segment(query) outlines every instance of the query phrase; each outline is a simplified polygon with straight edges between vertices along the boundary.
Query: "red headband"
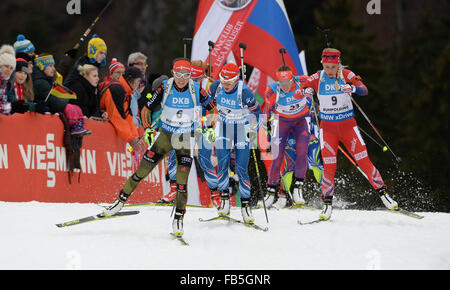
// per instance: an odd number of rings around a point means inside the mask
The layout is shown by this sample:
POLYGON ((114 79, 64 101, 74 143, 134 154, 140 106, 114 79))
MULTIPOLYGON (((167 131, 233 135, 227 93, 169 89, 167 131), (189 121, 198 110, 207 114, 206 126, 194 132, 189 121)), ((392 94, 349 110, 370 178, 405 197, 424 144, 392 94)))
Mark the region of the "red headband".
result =
POLYGON ((323 52, 322 55, 322 63, 340 63, 340 57, 341 53, 339 52, 323 52))
POLYGON ((204 67, 200 67, 192 65, 191 66, 191 78, 199 78, 203 76, 205 71, 205 69, 204 67))
POLYGON ((190 72, 191 70, 191 65, 189 61, 185 60, 179 60, 175 62, 173 66, 173 71, 175 72, 179 72, 184 70, 190 72))
POLYGON ((225 79, 232 79, 238 76, 239 74, 239 67, 235 64, 231 63, 227 63, 229 64, 224 65, 221 71, 220 76, 224 78, 225 79))
POLYGON ((291 71, 280 71, 276 72, 277 81, 288 81, 292 79, 293 77, 293 72, 291 71))

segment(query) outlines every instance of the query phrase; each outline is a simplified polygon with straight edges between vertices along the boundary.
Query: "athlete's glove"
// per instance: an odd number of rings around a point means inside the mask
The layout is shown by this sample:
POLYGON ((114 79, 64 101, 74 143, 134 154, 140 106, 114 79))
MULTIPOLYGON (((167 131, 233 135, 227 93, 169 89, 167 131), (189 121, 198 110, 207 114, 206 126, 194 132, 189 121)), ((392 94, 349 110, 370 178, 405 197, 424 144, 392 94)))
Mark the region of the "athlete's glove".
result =
POLYGON ((350 95, 353 93, 354 89, 355 88, 351 85, 347 84, 343 85, 340 85, 340 90, 350 95))
POLYGON ((154 134, 155 130, 152 128, 148 128, 145 130, 144 137, 145 140, 149 146, 154 143, 154 134))
POLYGON ((312 98, 314 93, 314 90, 311 88, 307 87, 305 88, 296 90, 294 94, 294 98, 296 99, 300 99, 304 97, 308 97, 312 98))
POLYGON ((258 131, 257 133, 256 129, 249 129, 249 130, 247 134, 250 144, 250 148, 252 149, 257 148, 257 143, 258 131))
POLYGON ((203 133, 205 138, 206 138, 207 141, 211 143, 215 141, 215 132, 214 128, 206 128, 203 133))

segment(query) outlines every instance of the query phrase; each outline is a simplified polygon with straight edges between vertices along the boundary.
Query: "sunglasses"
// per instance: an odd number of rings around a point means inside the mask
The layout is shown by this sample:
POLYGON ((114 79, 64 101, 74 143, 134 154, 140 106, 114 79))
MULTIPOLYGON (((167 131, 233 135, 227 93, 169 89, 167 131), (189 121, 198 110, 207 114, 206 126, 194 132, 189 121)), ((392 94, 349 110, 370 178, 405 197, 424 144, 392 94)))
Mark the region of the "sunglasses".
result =
POLYGON ((148 64, 140 62, 135 63, 131 64, 134 66, 146 66, 144 67, 148 68, 148 64))
POLYGON ((337 55, 322 55, 322 57, 323 59, 332 60, 338 59, 340 57, 337 55))
POLYGON ((175 77, 177 78, 181 78, 188 79, 191 77, 191 72, 173 72, 175 77))
POLYGON ((232 84, 237 80, 239 76, 237 76, 233 78, 227 79, 225 78, 221 75, 219 75, 221 83, 226 84, 232 84))
POLYGON ((290 85, 288 86, 292 85, 293 80, 291 78, 290 80, 284 81, 279 81, 279 85, 282 86, 286 86, 290 85))

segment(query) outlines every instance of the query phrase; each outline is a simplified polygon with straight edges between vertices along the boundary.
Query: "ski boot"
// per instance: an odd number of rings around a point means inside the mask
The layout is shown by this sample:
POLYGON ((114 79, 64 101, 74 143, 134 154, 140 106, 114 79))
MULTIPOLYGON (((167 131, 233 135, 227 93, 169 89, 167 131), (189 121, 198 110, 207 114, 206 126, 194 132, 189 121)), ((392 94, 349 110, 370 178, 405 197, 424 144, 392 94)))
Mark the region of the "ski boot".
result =
POLYGON ((231 208, 230 201, 229 191, 225 191, 220 194, 221 200, 220 205, 218 208, 218 215, 221 216, 228 216, 230 213, 230 206, 231 208))
POLYGON ((377 191, 382 201, 386 208, 387 208, 390 210, 396 210, 398 207, 398 203, 391 198, 386 192, 386 187, 384 186, 377 190, 377 191))
POLYGON ((264 201, 267 208, 270 208, 274 203, 276 196, 276 186, 270 185, 268 185, 267 188, 267 194, 264 201))
POLYGON ((332 210, 332 197, 325 197, 327 198, 322 198, 322 199, 324 203, 322 210, 322 211, 319 216, 320 219, 324 220, 328 220, 331 218, 332 210))
POLYGON ((175 215, 172 224, 173 233, 175 237, 182 237, 184 233, 183 226, 184 210, 175 209, 175 215))
POLYGON ((177 186, 175 181, 170 180, 170 192, 164 197, 158 200, 157 203, 173 203, 176 197, 177 193, 177 186))
POLYGON ((305 203, 305 201, 302 194, 303 192, 303 190, 304 180, 299 178, 295 178, 295 180, 293 184, 291 186, 291 190, 293 202, 293 205, 304 205, 305 203))
POLYGON ((211 197, 211 202, 213 206, 213 207, 218 208, 220 205, 220 192, 217 188, 215 189, 210 189, 211 197))
POLYGON ((252 215, 252 211, 250 206, 249 203, 250 200, 248 199, 241 198, 241 212, 245 223, 248 224, 254 223, 255 220, 252 215))
POLYGON ((128 195, 122 191, 121 191, 118 197, 114 203, 110 206, 103 210, 103 214, 108 217, 112 216, 119 212, 123 207, 130 195, 128 195))
POLYGON ((273 206, 274 208, 281 209, 285 207, 287 203, 287 201, 286 192, 283 190, 279 193, 277 201, 273 204, 273 206))

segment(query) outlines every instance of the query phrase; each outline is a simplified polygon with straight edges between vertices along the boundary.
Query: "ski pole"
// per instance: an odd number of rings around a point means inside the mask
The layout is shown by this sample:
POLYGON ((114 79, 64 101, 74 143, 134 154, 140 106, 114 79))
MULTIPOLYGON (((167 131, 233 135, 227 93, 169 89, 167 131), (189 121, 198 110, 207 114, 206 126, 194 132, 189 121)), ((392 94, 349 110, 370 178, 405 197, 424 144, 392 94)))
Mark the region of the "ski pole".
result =
POLYGON ((210 80, 212 76, 212 72, 213 70, 211 64, 211 53, 214 48, 215 44, 214 42, 210 41, 208 41, 209 50, 209 54, 208 58, 209 62, 209 78, 210 80))
POLYGON ((361 128, 358 125, 358 129, 376 144, 381 148, 382 148, 383 152, 387 151, 388 150, 387 147, 382 145, 377 141, 370 135, 361 128))
MULTIPOLYGON (((245 43, 240 43, 239 46, 240 50, 242 78, 245 82, 246 76, 245 77, 246 69, 244 63, 244 50, 246 50, 247 46, 245 43)), ((256 152, 255 154, 256 149, 250 149, 252 152, 254 160, 257 177, 258 186, 261 193, 265 192, 264 191, 263 188, 261 184, 261 181, 259 169, 256 157, 256 152)), ((267 209, 265 203, 264 196, 262 196, 262 198, 266 219, 267 223, 269 223, 267 212, 267 209)))
POLYGON ((338 148, 348 159, 360 172, 368 181, 369 179, 362 169, 357 165, 356 160, 355 162, 351 156, 349 156, 349 154, 339 145, 338 144, 338 148))
POLYGON ((78 42, 75 44, 74 49, 77 49, 81 46, 79 45, 84 42, 85 38, 89 35, 93 28, 99 20, 103 15, 107 9, 111 4, 113 1, 114 0, 110 0, 100 13, 95 19, 89 27, 84 33, 78 42))
POLYGON ((192 42, 192 38, 183 38, 184 48, 184 58, 187 58, 187 46, 191 44, 192 42))
POLYGON ((326 44, 329 49, 331 45, 331 41, 329 39, 329 35, 331 31, 332 30, 328 28, 324 29, 319 28, 321 27, 316 27, 317 30, 324 34, 326 40, 326 44))
MULTIPOLYGON (((395 154, 386 142, 382 137, 381 135, 374 125, 358 104, 354 99, 355 98, 351 97, 352 101, 356 106, 358 109, 362 114, 366 120, 370 125, 378 136, 382 141, 386 147, 392 154, 395 158, 397 162, 401 162, 401 158, 395 154)), ((383 149, 384 151, 384 148, 383 149)))
POLYGON ((281 55, 283 64, 283 66, 286 66, 284 55, 287 51, 286 50, 285 48, 280 48, 279 51, 281 55))
MULTIPOLYGON (((261 184, 261 180, 259 170, 258 163, 256 157, 256 152, 255 154, 256 149, 250 149, 252 152, 255 165, 255 167, 257 175, 257 180, 260 192, 263 193, 264 191, 261 184)), ((264 198, 264 194, 262 197, 262 198, 265 214, 267 223, 269 223, 267 211, 264 198)))
MULTIPOLYGON (((368 179, 367 175, 364 172, 357 164, 349 154, 339 145, 338 144, 338 148, 347 158, 360 172, 366 179, 368 179)), ((315 107, 314 98, 313 96, 312 98, 312 106, 314 109, 314 114, 317 125, 317 126, 321 126, 319 124, 319 120, 317 115, 317 111, 315 107)), ((319 139, 319 144, 320 142, 320 137, 319 139)))
POLYGON ((246 50, 247 46, 245 43, 239 43, 240 52, 241 56, 241 64, 242 78, 245 82, 246 78, 246 68, 244 62, 244 50, 246 50))
MULTIPOLYGON (((150 126, 150 128, 153 128, 161 117, 162 115, 161 113, 150 126)), ((133 150, 132 146, 130 146, 129 145, 128 150, 130 153, 134 151, 133 150)), ((137 145, 140 141, 141 142, 142 139, 145 138, 145 132, 144 135, 140 137, 138 143, 136 143, 137 145)))

